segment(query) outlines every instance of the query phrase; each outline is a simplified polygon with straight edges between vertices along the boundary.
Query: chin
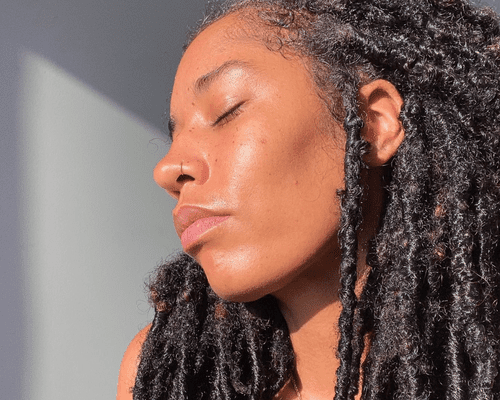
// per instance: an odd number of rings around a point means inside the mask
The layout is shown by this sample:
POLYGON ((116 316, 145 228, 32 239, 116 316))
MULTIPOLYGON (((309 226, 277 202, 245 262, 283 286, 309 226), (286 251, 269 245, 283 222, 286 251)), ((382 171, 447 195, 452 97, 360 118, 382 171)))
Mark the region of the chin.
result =
POLYGON ((219 297, 225 300, 233 302, 252 302, 264 297, 270 293, 269 288, 250 286, 248 280, 247 280, 246 284, 235 284, 232 279, 226 281, 219 276, 218 276, 213 279, 209 276, 207 276, 210 286, 219 297))
POLYGON ((211 248, 205 248, 194 256, 204 271, 211 287, 218 296, 225 300, 235 302, 252 302, 273 293, 283 285, 283 277, 272 272, 273 268, 268 265, 264 266, 261 260, 253 256, 254 251, 250 248, 238 252, 222 251, 215 251, 211 248))

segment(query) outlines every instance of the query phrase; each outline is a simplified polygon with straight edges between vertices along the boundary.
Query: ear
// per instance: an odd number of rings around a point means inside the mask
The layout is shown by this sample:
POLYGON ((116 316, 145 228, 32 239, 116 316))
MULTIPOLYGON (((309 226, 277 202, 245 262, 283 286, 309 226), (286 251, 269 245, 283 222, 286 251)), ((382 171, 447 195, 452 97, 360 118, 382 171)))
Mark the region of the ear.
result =
POLYGON ((362 135, 370 145, 369 153, 365 157, 365 161, 370 167, 380 166, 386 163, 396 152, 404 137, 404 131, 399 116, 403 102, 402 98, 393 84, 383 79, 379 79, 361 87, 359 91, 360 109, 365 124, 362 130, 362 135))

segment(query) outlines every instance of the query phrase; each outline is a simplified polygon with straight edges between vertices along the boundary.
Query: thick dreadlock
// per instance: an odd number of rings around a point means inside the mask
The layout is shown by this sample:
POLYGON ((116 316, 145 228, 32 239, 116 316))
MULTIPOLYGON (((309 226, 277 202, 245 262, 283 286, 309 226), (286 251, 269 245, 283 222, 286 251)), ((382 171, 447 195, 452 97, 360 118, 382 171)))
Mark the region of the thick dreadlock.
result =
MULTIPOLYGON (((316 81, 337 120, 342 117, 347 138, 340 238, 342 252, 340 297, 344 307, 339 322, 341 337, 338 353, 341 363, 337 375, 336 399, 353 399, 363 371, 363 399, 500 399, 500 177, 500 31, 498 17, 488 8, 476 8, 464 0, 239 0, 214 5, 198 31, 230 12, 241 12, 243 18, 255 18, 262 28, 257 35, 274 49, 289 48, 310 60, 316 81), (360 179, 366 145, 359 135, 363 124, 358 108, 357 93, 360 85, 378 77, 394 84, 405 101, 400 117, 407 136, 389 165, 385 179, 387 196, 379 230, 369 252, 370 275, 359 300, 354 294, 357 257, 357 231, 360 223, 362 190, 360 179), (366 335, 371 339, 365 364, 360 366, 366 335)), ((287 382, 295 362, 285 323, 273 298, 266 297, 252 304, 229 303, 215 296, 199 266, 185 255, 161 267, 150 287, 157 314, 143 348, 134 393, 135 400, 186 399, 269 399, 287 382)))

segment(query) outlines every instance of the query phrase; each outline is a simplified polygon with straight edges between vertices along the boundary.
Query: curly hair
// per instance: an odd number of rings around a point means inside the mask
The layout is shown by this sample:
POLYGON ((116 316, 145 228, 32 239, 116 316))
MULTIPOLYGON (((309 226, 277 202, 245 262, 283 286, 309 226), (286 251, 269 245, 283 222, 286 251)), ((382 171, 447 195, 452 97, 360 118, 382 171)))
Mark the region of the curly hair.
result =
MULTIPOLYGON (((265 28, 267 45, 273 50, 288 48, 311 60, 315 79, 335 118, 342 120, 346 135, 345 188, 340 194, 342 213, 339 237, 342 251, 340 299, 343 307, 339 323, 340 339, 338 354, 341 363, 337 372, 336 399, 351 399, 362 389, 362 399, 500 399, 500 146, 500 30, 498 16, 489 8, 477 8, 465 0, 235 0, 212 4, 197 32, 229 13, 242 12, 246 18, 254 18, 265 28), (363 156, 368 148, 360 133, 363 123, 357 96, 360 85, 380 77, 395 85, 405 102, 399 116, 405 131, 404 141, 386 168, 384 179, 386 197, 379 228, 371 243, 367 261, 371 271, 359 299, 354 291, 358 253, 357 233, 361 222, 363 156), (367 359, 360 363, 364 351, 367 359)), ((134 392, 134 400, 187 399, 271 399, 289 379, 294 367, 294 356, 285 321, 271 295, 249 304, 227 302, 219 298, 210 288, 200 267, 190 257, 183 255, 159 268, 149 290, 157 313, 143 347, 134 392)))

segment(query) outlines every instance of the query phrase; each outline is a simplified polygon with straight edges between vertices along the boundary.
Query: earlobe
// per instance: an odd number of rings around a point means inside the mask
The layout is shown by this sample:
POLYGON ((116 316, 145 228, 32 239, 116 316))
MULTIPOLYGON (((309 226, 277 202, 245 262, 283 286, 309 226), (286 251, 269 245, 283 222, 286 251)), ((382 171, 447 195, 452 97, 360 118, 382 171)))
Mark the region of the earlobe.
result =
POLYGON ((360 110, 365 124, 362 130, 362 134, 365 139, 370 145, 369 153, 365 157, 365 162, 370 166, 381 166, 390 160, 394 155, 402 142, 404 138, 404 131, 399 116, 403 102, 402 97, 392 83, 381 78, 363 86, 359 91, 360 110))

